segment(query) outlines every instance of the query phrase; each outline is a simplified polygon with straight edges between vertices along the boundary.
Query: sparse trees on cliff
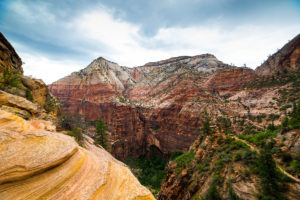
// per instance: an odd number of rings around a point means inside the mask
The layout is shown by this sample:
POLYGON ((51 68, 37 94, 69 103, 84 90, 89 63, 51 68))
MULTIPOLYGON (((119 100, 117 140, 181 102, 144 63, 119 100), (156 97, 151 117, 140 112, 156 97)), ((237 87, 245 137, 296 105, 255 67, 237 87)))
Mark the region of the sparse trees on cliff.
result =
POLYGON ((202 134, 207 135, 209 135, 213 133, 213 129, 211 128, 210 119, 206 111, 204 112, 205 118, 206 119, 202 120, 203 126, 200 130, 202 134))
POLYGON ((109 146, 108 143, 108 139, 107 137, 108 135, 106 131, 107 129, 107 124, 102 120, 104 119, 99 118, 96 123, 96 138, 95 142, 96 144, 100 144, 101 146, 107 150, 108 150, 109 146))

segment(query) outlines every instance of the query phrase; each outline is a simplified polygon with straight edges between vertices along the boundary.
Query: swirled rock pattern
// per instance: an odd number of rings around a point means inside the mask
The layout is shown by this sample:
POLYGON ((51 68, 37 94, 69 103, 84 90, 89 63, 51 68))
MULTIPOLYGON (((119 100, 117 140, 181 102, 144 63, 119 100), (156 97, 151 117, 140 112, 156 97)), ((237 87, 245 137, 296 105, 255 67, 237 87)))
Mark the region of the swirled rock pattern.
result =
POLYGON ((0 110, 0 199, 11 200, 36 199, 79 199, 83 200, 92 199, 143 199, 148 200, 155 199, 150 192, 138 182, 129 169, 122 163, 113 158, 110 154, 100 147, 94 146, 92 139, 88 138, 86 142, 87 149, 78 146, 73 138, 61 133, 46 131, 42 120, 37 120, 27 121, 20 117, 6 111, 0 110))

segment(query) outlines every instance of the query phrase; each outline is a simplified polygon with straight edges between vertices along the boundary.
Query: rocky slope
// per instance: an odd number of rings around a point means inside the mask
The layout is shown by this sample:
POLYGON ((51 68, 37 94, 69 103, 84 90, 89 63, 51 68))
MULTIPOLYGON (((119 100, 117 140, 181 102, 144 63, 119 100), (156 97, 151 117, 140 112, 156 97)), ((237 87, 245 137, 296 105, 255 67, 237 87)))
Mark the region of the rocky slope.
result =
MULTIPOLYGON (((154 199, 153 195, 146 188, 141 185, 131 172, 128 167, 113 157, 100 146, 95 146, 93 140, 86 135, 81 148, 73 138, 62 133, 56 132, 56 126, 48 119, 55 120, 55 115, 56 103, 54 98, 48 93, 48 89, 42 81, 21 76, 22 69, 19 65, 20 76, 16 77, 20 82, 19 88, 15 88, 7 82, 2 85, 6 90, 9 86, 12 90, 6 91, 0 90, 0 199, 10 200, 37 199, 122 199, 147 200, 154 199), (31 92, 31 98, 24 98, 20 93, 28 88, 31 92), (8 92, 10 91, 18 91, 16 95, 8 92)), ((5 40, 5 45, 9 47, 8 53, 17 56, 10 44, 5 40)), ((11 62, 7 62, 2 66, 5 70, 14 67, 11 62)), ((0 56, 7 55, 2 53, 0 56)))
MULTIPOLYGON (((298 79, 299 60, 299 35, 271 57, 277 64, 264 64, 255 70, 227 65, 218 60, 214 55, 206 54, 192 57, 186 56, 171 58, 163 61, 147 63, 143 66, 132 68, 123 67, 102 58, 95 59, 87 68, 72 74, 49 85, 50 92, 62 102, 64 111, 78 113, 87 120, 95 120, 101 117, 109 124, 109 128, 112 152, 117 158, 121 159, 146 153, 153 144, 164 153, 179 150, 186 151, 198 135, 198 129, 202 123, 203 110, 208 110, 213 120, 223 117, 230 118, 235 131, 244 131, 232 122, 246 121, 248 125, 258 129, 263 127, 270 118, 270 114, 279 115, 285 113, 280 108, 291 104, 291 99, 297 97, 299 90, 292 94, 296 86, 291 85, 294 79, 298 79), (273 78, 269 77, 267 72, 262 71, 281 71, 273 78), (283 69, 286 65, 290 66, 283 69)), ((275 124, 280 123, 280 117, 273 120, 275 124)))
MULTIPOLYGON (((158 199, 178 200, 197 199, 214 199, 218 196, 223 199, 241 199, 248 200, 261 199, 261 173, 261 169, 258 163, 259 155, 259 149, 233 136, 228 136, 218 133, 211 135, 201 135, 194 143, 188 152, 180 156, 173 161, 169 163, 168 174, 167 178, 162 185, 158 199)), ((294 180, 281 177, 285 176, 280 172, 278 176, 280 188, 275 191, 289 199, 294 200, 298 199, 300 194, 300 181, 298 178, 291 176, 294 180)), ((264 169, 268 169, 272 166, 264 166, 264 169)))

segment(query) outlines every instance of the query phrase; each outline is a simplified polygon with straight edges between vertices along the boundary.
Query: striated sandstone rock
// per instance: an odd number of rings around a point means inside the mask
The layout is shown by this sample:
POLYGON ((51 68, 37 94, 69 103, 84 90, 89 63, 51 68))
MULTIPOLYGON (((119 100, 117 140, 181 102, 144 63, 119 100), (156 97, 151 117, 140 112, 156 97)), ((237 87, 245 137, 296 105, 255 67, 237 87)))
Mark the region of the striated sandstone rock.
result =
MULTIPOLYGON (((292 90, 296 89, 291 83, 263 88, 249 88, 247 84, 259 81, 264 82, 265 78, 259 76, 265 73, 242 67, 236 67, 224 64, 210 53, 192 57, 186 56, 176 57, 161 61, 148 63, 143 66, 132 68, 121 67, 102 58, 97 59, 84 69, 49 85, 50 90, 54 96, 61 100, 63 109, 71 113, 77 113, 81 115, 87 120, 95 120, 101 117, 109 124, 109 130, 111 137, 112 152, 117 158, 124 159, 131 156, 137 156, 148 152, 151 145, 155 145, 164 153, 176 150, 186 151, 199 134, 198 130, 202 123, 202 118, 206 110, 214 122, 220 117, 225 117, 231 119, 232 129, 237 132, 242 132, 237 122, 243 121, 262 129, 267 123, 267 115, 273 114, 280 115, 285 113, 280 108, 277 99, 281 98, 280 90, 292 90), (252 121, 246 118, 261 116, 266 115, 264 119, 259 122, 252 119, 252 121)), ((290 70, 299 69, 298 50, 299 37, 297 37, 279 51, 284 58, 282 65, 291 67, 285 69, 290 70)), ((283 119, 279 118, 273 122, 278 125, 283 119)), ((276 67, 282 61, 276 61, 276 67)))
MULTIPOLYGON (((208 79, 212 75, 205 70, 215 69, 222 69, 226 72, 234 74, 232 80, 242 80, 246 82, 248 77, 251 78, 253 71, 246 69, 239 70, 234 67, 227 66, 223 64, 211 55, 202 55, 204 56, 186 57, 164 61, 162 66, 157 63, 147 64, 142 67, 135 68, 133 72, 137 74, 135 78, 138 79, 135 84, 130 86, 121 93, 108 83, 113 83, 114 81, 106 81, 100 85, 97 81, 96 86, 92 84, 88 85, 92 76, 100 70, 105 70, 108 65, 103 65, 103 61, 98 61, 98 64, 93 63, 83 71, 89 71, 86 73, 75 73, 50 85, 50 90, 62 103, 63 109, 72 113, 78 113, 88 120, 95 120, 101 117, 109 124, 109 131, 111 135, 112 152, 117 158, 121 159, 146 153, 151 145, 155 145, 163 152, 171 152, 177 150, 187 150, 198 134, 198 129, 201 124, 201 117, 208 104, 201 101, 217 98, 210 87, 204 85, 220 84, 227 79, 223 76, 218 75, 218 83, 215 78, 208 79), (125 102, 121 103, 119 95, 123 95, 125 102), (83 74, 81 79, 78 74, 83 74), (205 83, 210 79, 210 84, 205 83), (105 69, 97 69, 101 67, 105 69)), ((244 82, 237 86, 232 83, 221 91, 229 90, 232 93, 237 92, 243 85, 244 82)), ((220 108, 230 111, 231 110, 218 103, 217 106, 211 106, 211 113, 218 115, 220 108)), ((104 77, 98 78, 100 83, 103 81, 104 77)))
POLYGON ((245 84, 251 81, 255 78, 255 74, 253 70, 248 68, 228 68, 230 69, 218 70, 206 83, 206 85, 210 90, 218 92, 222 96, 231 96, 232 92, 234 94, 238 91, 242 89, 245 84))
POLYGON ((36 102, 39 106, 43 107, 46 104, 47 96, 49 92, 48 91, 47 85, 41 80, 37 79, 32 79, 28 77, 24 76, 22 78, 22 83, 23 83, 25 87, 29 88, 30 92, 31 90, 33 101, 36 102))
POLYGON ((15 108, 17 108, 30 112, 32 115, 37 113, 38 111, 38 106, 35 104, 29 101, 24 98, 14 95, 10 94, 0 90, 0 104, 3 105, 9 106, 15 108))
POLYGON ((0 199, 12 200, 25 199, 80 199, 84 200, 89 199, 139 199, 149 200, 154 199, 153 195, 144 187, 140 184, 125 165, 115 159, 103 149, 94 146, 92 140, 87 138, 86 144, 87 149, 80 148, 73 138, 60 133, 50 132, 37 125, 38 121, 29 122, 10 113, 0 110, 0 199))
POLYGON ((172 58, 158 63, 149 63, 144 66, 131 69, 119 66, 102 58, 95 60, 86 68, 78 72, 72 74, 49 85, 50 90, 62 103, 63 109, 72 113, 78 113, 88 120, 95 120, 101 117, 110 125, 109 130, 111 133, 112 152, 117 158, 124 159, 130 156, 135 156, 146 153, 151 145, 157 146, 161 151, 166 152, 177 150, 187 150, 192 141, 196 138, 199 124, 199 112, 192 114, 184 112, 178 116, 178 114, 187 102, 199 98, 207 98, 212 96, 210 91, 206 91, 202 87, 208 76, 218 69, 228 68, 228 66, 219 61, 212 55, 205 54, 200 56, 172 58), (153 130, 158 127, 160 130, 153 130))

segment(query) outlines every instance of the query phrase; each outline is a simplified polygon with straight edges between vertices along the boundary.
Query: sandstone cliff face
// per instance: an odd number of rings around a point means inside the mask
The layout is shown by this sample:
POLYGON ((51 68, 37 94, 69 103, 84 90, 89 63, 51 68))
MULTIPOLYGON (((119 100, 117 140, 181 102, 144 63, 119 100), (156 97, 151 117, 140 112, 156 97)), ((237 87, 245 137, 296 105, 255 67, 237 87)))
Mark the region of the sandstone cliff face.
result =
POLYGON ((1 86, 1 90, 5 90, 7 92, 18 96, 23 97, 30 101, 37 103, 41 107, 45 108, 47 112, 51 112, 56 115, 58 107, 57 103, 54 97, 50 94, 48 89, 45 83, 41 80, 32 78, 25 76, 23 76, 23 72, 22 63, 21 59, 15 51, 11 44, 5 38, 1 32, 0 35, 0 78, 2 79, 4 76, 3 72, 7 69, 6 76, 15 76, 14 78, 16 83, 13 85, 11 85, 5 81, 2 80, 0 84, 1 86))
MULTIPOLYGON (((94 146, 92 139, 86 137, 85 142, 86 149, 78 146, 74 139, 61 133, 55 132, 55 128, 51 122, 34 118, 28 121, 9 112, 0 109, 0 199, 15 200, 20 199, 80 199, 84 200, 89 199, 155 199, 152 195, 146 188, 142 186, 125 165, 115 159, 101 147, 94 146)), ((29 110, 34 109, 27 100, 20 101, 21 96, 15 98, 20 100, 8 106, 18 105, 19 109, 25 109, 29 110)))
POLYGON ((220 94, 224 96, 232 96, 242 88, 246 82, 254 78, 254 70, 229 66, 219 61, 212 55, 205 54, 200 56, 188 57, 178 57, 158 62, 151 63, 132 69, 119 66, 102 58, 95 60, 86 68, 82 70, 55 82, 49 86, 51 93, 61 101, 64 110, 82 115, 87 120, 95 120, 101 117, 108 123, 112 148, 112 152, 117 158, 121 159, 146 153, 151 145, 155 145, 164 153, 176 150, 187 150, 192 142, 197 136, 198 128, 201 124, 201 116, 206 108, 212 107, 208 102, 216 100, 216 106, 210 110, 213 115, 220 115, 220 109, 230 110, 222 105, 222 98, 220 94))
POLYGON ((4 68, 12 68, 14 69, 21 74, 23 74, 22 64, 22 60, 21 59, 15 51, 11 44, 8 42, 1 32, 0 33, 0 72, 2 72, 4 68))
POLYGON ((299 69, 300 65, 300 35, 298 35, 288 43, 281 49, 277 52, 271 56, 260 66, 256 69, 256 74, 259 76, 269 76, 274 75, 278 73, 286 73, 286 71, 292 70, 299 69))
MULTIPOLYGON (((125 159, 129 156, 135 156, 146 153, 153 144, 165 153, 179 149, 186 151, 198 134, 198 129, 201 125, 205 109, 209 113, 214 122, 220 117, 230 118, 233 130, 239 132, 243 131, 237 123, 245 123, 258 129, 263 129, 271 114, 280 115, 286 112, 281 107, 291 105, 290 99, 297 99, 298 92, 295 80, 299 78, 298 74, 299 68, 298 52, 299 36, 298 36, 272 57, 275 63, 260 67, 255 71, 248 68, 240 68, 224 64, 211 54, 206 54, 192 57, 186 56, 176 57, 157 62, 151 62, 139 67, 131 68, 123 67, 102 58, 97 59, 84 69, 49 85, 50 92, 61 101, 63 109, 72 113, 78 113, 88 120, 95 120, 101 117, 108 123, 111 136, 112 153, 118 158, 125 159), (269 67, 273 74, 273 68, 280 72, 276 79, 261 77, 269 67), (248 87, 254 83, 271 83, 267 86, 248 87), (132 144, 140 144, 139 148, 132 144), (280 73, 286 69, 287 73, 280 73)), ((273 119, 275 124, 279 124, 282 118, 273 119)))

